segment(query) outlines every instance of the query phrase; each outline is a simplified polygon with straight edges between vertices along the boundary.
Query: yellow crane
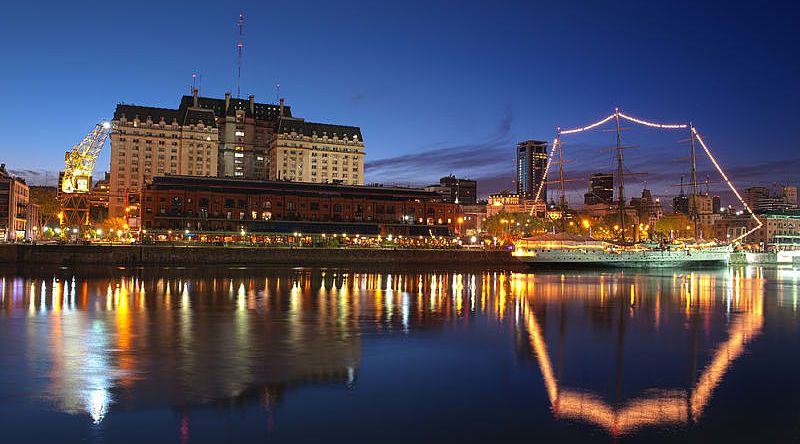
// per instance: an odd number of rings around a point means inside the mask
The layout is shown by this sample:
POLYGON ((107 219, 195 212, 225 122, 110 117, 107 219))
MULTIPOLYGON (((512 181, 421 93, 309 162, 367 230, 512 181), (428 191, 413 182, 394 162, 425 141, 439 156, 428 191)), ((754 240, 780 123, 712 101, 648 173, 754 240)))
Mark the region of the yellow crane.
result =
POLYGON ((59 217, 63 234, 70 230, 74 233, 83 232, 89 225, 89 217, 90 203, 89 198, 91 190, 92 174, 99 154, 111 130, 111 124, 105 120, 96 124, 94 128, 84 137, 82 141, 73 147, 71 151, 66 152, 65 159, 65 169, 61 183, 61 210, 59 217))

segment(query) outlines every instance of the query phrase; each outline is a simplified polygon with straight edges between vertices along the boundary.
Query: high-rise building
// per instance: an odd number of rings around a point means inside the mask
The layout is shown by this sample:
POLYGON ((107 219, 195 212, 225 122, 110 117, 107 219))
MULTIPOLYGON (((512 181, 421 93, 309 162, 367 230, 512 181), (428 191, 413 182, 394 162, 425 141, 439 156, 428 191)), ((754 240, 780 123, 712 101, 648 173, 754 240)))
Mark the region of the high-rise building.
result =
POLYGON ((770 193, 768 187, 757 186, 755 187, 749 187, 744 190, 744 201, 751 209, 756 210, 758 206, 760 200, 765 200, 770 198, 770 193))
POLYGON ((26 238, 28 213, 27 210, 29 198, 29 189, 23 178, 12 176, 6 169, 5 164, 0 164, 0 241, 11 241, 22 240, 26 238))
MULTIPOLYGON (((540 184, 547 179, 544 176, 547 160, 547 153, 548 145, 546 141, 529 140, 518 143, 516 149, 516 173, 517 195, 530 198, 535 197, 540 184)), ((541 200, 546 200, 546 185, 542 185, 541 200)))
POLYGON ((430 191, 434 191, 442 194, 446 201, 464 205, 477 204, 477 181, 469 179, 459 179, 451 175, 441 178, 439 184, 430 185, 424 189, 430 191))
POLYGON ((119 104, 115 111, 111 135, 110 196, 109 213, 111 217, 137 216, 130 211, 138 211, 139 197, 145 183, 150 181, 154 176, 167 175, 216 176, 218 169, 218 148, 219 132, 213 110, 200 108, 196 100, 190 104, 182 100, 179 110, 119 104))
POLYGON ((681 187, 680 193, 673 198, 673 212, 678 213, 689 215, 689 195, 685 194, 683 189, 681 187))
POLYGON ((308 122, 300 118, 282 117, 280 121, 268 153, 270 163, 268 179, 275 180, 352 185, 364 185, 364 144, 360 129, 356 127, 308 122))
MULTIPOLYGON (((246 99, 235 99, 227 92, 224 99, 201 97, 195 88, 190 96, 183 96, 177 109, 159 108, 119 104, 116 109, 111 136, 110 198, 109 211, 111 217, 127 216, 138 219, 140 193, 145 183, 160 175, 213 176, 264 180, 268 179, 356 185, 363 184, 364 145, 359 127, 313 123, 292 117, 291 110, 281 99, 279 104, 256 103, 253 95, 246 99)), ((132 219, 129 224, 136 227, 132 219)))
POLYGON ((791 208, 797 208, 798 204, 797 186, 781 185, 779 192, 780 195, 791 208))
POLYGON ((613 203, 614 189, 614 178, 612 173, 594 173, 590 179, 588 192, 584 194, 584 205, 592 205, 603 204, 610 205, 613 203))
POLYGON ((712 212, 716 214, 720 213, 721 211, 721 199, 719 195, 716 195, 712 196, 712 212))
POLYGON ((789 210, 797 208, 797 188, 793 186, 786 186, 782 185, 772 190, 766 187, 760 186, 747 188, 744 192, 744 200, 752 210, 756 212, 777 211, 789 210))
POLYGON ((283 99, 277 104, 257 103, 253 94, 246 99, 232 98, 230 92, 226 93, 224 99, 207 98, 199 96, 195 89, 192 96, 182 96, 180 107, 193 107, 212 111, 219 133, 217 176, 250 179, 265 179, 269 177, 268 153, 277 126, 281 116, 291 117, 291 109, 283 104, 283 99))

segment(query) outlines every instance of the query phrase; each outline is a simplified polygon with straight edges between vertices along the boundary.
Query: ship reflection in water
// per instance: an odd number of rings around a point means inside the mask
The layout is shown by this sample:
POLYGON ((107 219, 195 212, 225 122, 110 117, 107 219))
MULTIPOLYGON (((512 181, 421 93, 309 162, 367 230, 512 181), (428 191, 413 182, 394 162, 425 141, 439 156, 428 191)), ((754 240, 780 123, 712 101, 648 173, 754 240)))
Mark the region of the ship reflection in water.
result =
POLYGON ((569 272, 524 273, 482 272, 363 272, 356 270, 286 270, 230 268, 201 273, 177 269, 110 270, 104 273, 63 270, 24 277, 0 274, 0 388, 0 422, 7 435, 26 442, 61 440, 211 442, 234 438, 255 440, 270 436, 298 441, 403 441, 480 440, 524 438, 536 427, 543 438, 662 440, 725 437, 739 439, 770 423, 774 437, 796 437, 797 403, 791 395, 800 385, 787 375, 800 367, 791 347, 798 345, 797 302, 799 273, 795 270, 747 268, 691 273, 569 272), (788 425, 758 406, 764 392, 787 408, 788 425), (754 412, 749 424, 740 420, 746 408, 754 412), (57 431, 40 425, 58 422, 57 431))

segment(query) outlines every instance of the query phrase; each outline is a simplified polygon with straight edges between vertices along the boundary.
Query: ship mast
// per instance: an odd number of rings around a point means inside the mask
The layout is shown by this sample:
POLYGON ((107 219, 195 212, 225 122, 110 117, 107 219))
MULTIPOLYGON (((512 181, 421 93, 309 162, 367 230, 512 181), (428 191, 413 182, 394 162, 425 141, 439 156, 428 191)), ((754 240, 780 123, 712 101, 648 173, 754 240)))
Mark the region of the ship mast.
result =
POLYGON ((619 109, 615 108, 616 135, 617 167, 617 173, 619 185, 618 188, 619 208, 621 233, 621 240, 625 241, 625 205, 623 173, 623 158, 621 140, 621 129, 620 124, 619 109))
POLYGON ((696 163, 696 156, 694 131, 692 123, 690 121, 690 136, 691 158, 691 170, 692 192, 692 196, 690 200, 690 216, 693 226, 694 239, 698 239, 698 229, 697 224, 698 220, 697 201, 698 195, 697 186, 696 163))
POLYGON ((559 172, 560 202, 560 207, 562 223, 562 232, 566 234, 566 215, 565 213, 566 209, 565 188, 564 183, 565 181, 563 173, 563 165, 564 163, 562 147, 560 139, 560 128, 556 140, 558 152, 559 162, 558 160, 559 168, 559 172))

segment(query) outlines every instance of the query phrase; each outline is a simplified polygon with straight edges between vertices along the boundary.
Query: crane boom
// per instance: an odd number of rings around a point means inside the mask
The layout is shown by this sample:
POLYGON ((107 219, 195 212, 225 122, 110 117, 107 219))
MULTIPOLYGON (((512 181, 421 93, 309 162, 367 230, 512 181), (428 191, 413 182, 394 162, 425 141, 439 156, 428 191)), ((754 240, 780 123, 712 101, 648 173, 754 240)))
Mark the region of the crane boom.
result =
POLYGON ((81 142, 74 146, 72 150, 66 153, 65 158, 65 169, 61 187, 63 193, 88 193, 91 186, 91 177, 99 154, 103 146, 111 131, 111 126, 109 122, 100 122, 85 136, 81 142))
POLYGON ((96 124, 92 130, 76 145, 65 156, 65 168, 61 184, 61 209, 59 216, 62 233, 68 233, 64 228, 68 228, 70 233, 84 235, 89 226, 91 178, 98 156, 111 131, 111 126, 109 122, 104 121, 96 124))

